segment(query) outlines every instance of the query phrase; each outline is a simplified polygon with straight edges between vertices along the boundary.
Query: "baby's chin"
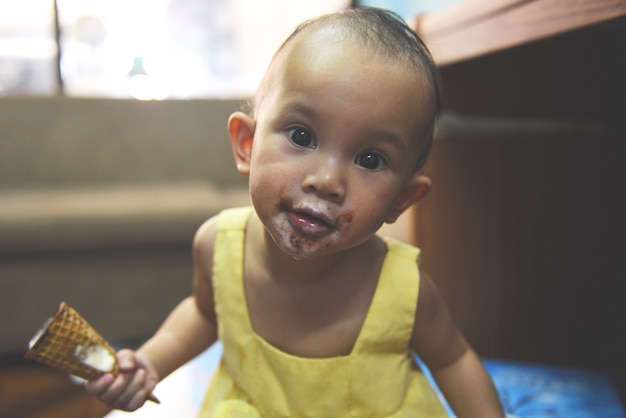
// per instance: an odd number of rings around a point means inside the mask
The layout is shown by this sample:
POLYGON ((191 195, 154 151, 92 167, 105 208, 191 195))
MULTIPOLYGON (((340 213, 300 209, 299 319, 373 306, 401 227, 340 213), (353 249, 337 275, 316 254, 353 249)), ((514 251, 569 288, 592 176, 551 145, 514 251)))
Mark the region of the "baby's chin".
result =
POLYGON ((328 255, 333 251, 333 237, 325 237, 320 239, 299 234, 295 232, 283 233, 279 231, 270 234, 274 243, 283 254, 297 261, 311 261, 323 256, 328 255))
POLYGON ((273 239, 281 251, 286 255, 297 261, 304 261, 313 260, 317 258, 321 255, 323 247, 321 243, 305 238, 293 234, 286 236, 280 236, 273 239))

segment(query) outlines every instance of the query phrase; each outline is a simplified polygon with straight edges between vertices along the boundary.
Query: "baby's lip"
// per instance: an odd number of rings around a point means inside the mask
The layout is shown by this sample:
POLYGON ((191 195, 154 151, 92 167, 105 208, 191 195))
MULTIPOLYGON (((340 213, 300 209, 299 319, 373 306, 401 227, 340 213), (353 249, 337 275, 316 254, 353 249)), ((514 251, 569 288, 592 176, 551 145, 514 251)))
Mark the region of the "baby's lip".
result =
POLYGON ((312 237, 320 237, 325 236, 336 230, 334 219, 328 211, 315 205, 299 205, 295 207, 283 208, 288 217, 290 224, 302 234, 312 237))
POLYGON ((306 236, 313 237, 323 237, 335 231, 335 228, 330 224, 324 220, 302 212, 288 212, 288 219, 293 228, 306 236))
POLYGON ((311 207, 307 206, 302 206, 300 207, 295 207, 290 210, 293 214, 297 215, 299 214, 318 222, 320 221, 324 223, 330 227, 335 227, 335 222, 334 218, 329 211, 318 208, 311 207))

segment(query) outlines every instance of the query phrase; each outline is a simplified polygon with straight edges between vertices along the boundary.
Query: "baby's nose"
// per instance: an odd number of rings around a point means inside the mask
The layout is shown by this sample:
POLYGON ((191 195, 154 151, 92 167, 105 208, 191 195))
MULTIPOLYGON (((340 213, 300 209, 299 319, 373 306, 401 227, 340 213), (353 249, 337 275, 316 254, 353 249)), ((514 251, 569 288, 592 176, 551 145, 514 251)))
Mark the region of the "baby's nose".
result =
POLYGON ((331 158, 325 161, 318 161, 313 163, 311 169, 304 179, 302 187, 305 192, 315 193, 321 197, 335 201, 340 201, 344 199, 345 195, 345 186, 342 166, 339 162, 331 158))

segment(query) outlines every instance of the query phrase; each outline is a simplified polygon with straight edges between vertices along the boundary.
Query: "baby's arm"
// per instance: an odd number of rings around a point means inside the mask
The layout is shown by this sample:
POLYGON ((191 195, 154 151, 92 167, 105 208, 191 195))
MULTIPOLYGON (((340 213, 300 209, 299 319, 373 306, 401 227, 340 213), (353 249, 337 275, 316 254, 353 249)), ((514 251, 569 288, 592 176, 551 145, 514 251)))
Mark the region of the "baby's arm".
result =
POLYGON ((144 404, 148 396, 157 383, 179 367, 199 354, 217 340, 217 329, 214 309, 212 283, 212 258, 215 233, 214 221, 210 220, 198 230, 194 243, 194 280, 193 295, 182 301, 170 314, 155 335, 146 342, 136 353, 129 350, 123 350, 118 353, 121 373, 115 377, 109 374, 87 384, 87 392, 97 396, 104 402, 117 409, 135 410, 144 404))
POLYGON ((458 417, 503 417, 504 413, 496 391, 490 378, 478 357, 457 328, 445 304, 438 294, 434 285, 428 276, 422 271, 421 277, 417 310, 413 336, 411 345, 430 369, 444 396, 458 417))

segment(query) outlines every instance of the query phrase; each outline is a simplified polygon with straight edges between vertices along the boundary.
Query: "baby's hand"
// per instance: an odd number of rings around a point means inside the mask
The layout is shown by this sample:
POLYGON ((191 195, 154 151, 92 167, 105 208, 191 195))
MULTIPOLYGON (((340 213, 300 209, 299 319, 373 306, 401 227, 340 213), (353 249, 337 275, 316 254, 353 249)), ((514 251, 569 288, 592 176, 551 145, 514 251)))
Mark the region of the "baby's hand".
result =
POLYGON ((129 411, 134 411, 143 405, 158 382, 159 378, 156 372, 141 356, 130 350, 127 349, 118 351, 117 358, 120 369, 119 375, 115 376, 109 373, 97 379, 86 384, 87 393, 97 396, 101 401, 114 408, 129 411))

